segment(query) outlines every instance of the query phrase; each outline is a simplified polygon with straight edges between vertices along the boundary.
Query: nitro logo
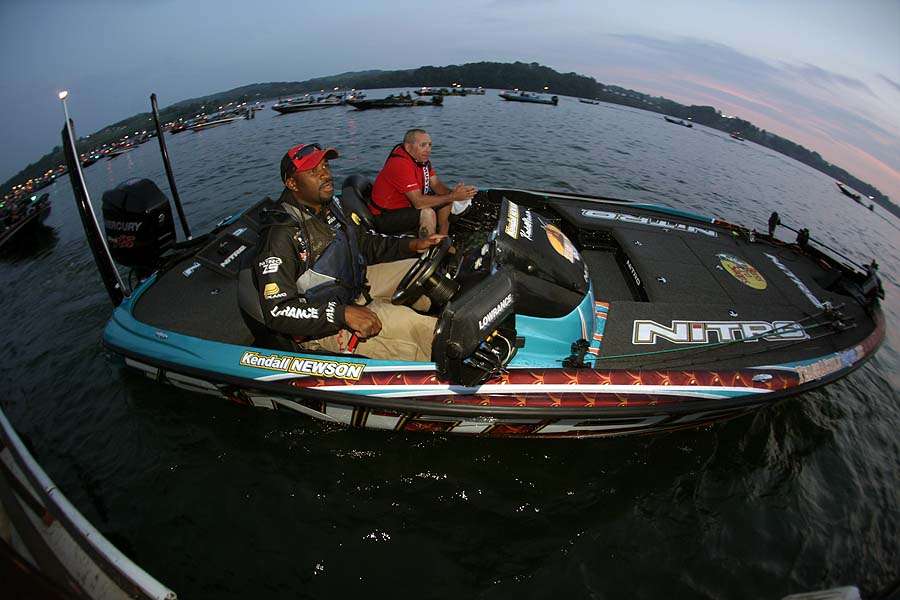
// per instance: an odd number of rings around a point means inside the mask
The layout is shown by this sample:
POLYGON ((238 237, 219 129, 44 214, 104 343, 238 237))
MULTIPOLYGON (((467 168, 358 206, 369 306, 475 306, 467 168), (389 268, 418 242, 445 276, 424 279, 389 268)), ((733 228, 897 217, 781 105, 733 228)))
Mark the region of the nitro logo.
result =
POLYGON ((305 307, 296 307, 288 306, 280 309, 276 307, 271 310, 270 313, 273 317, 283 316, 295 319, 319 319, 319 312, 317 308, 305 307))
POLYGON ((247 246, 242 245, 229 255, 224 261, 220 263, 220 266, 224 268, 228 266, 236 258, 242 253, 246 250, 247 246))
POLYGON ((265 258, 262 262, 258 263, 260 268, 262 268, 262 274, 273 274, 277 272, 280 266, 283 262, 281 258, 273 256, 265 258))
POLYGON ((641 280, 629 259, 625 259, 625 264, 633 278, 638 288, 642 287, 641 280))
POLYGON ((506 308, 510 306, 513 300, 512 292, 503 299, 486 315, 479 321, 479 329, 482 330, 486 329, 506 308))
POLYGON ((365 364, 351 363, 276 355, 265 355, 249 351, 243 354, 240 360, 240 365, 302 375, 344 379, 358 380, 363 373, 365 364))
POLYGON ((754 342, 761 340, 772 341, 804 340, 810 337, 796 321, 775 321, 771 322, 759 321, 691 321, 673 320, 668 327, 651 320, 636 320, 633 324, 633 344, 655 344, 660 339, 677 344, 705 344, 715 342, 737 341, 754 342))
POLYGON ((701 234, 711 237, 718 237, 715 231, 694 226, 648 217, 590 209, 582 209, 582 215, 589 218, 624 222, 650 226, 671 230, 685 231, 689 233, 701 234))

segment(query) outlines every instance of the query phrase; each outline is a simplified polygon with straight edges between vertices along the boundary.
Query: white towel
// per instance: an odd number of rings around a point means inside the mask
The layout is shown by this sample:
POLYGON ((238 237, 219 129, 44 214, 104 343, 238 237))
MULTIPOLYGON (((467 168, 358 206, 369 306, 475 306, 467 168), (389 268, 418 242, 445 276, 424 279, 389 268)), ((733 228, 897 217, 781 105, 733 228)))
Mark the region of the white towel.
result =
POLYGON ((458 215, 464 212, 468 208, 471 203, 471 199, 463 201, 454 201, 452 205, 451 211, 453 215, 458 215))

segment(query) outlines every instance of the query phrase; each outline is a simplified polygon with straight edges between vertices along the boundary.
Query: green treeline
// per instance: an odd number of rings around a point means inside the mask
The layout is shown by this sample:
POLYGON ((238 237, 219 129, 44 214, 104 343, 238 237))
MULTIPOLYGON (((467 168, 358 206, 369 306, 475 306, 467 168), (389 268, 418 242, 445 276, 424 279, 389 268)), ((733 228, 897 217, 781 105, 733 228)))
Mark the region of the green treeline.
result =
MULTIPOLYGON (((230 102, 251 102, 339 88, 373 89, 422 86, 439 87, 457 83, 467 87, 482 86, 486 88, 525 90, 543 92, 545 87, 553 94, 598 99, 605 102, 629 106, 685 119, 726 132, 738 132, 746 139, 781 153, 839 180, 868 196, 900 217, 900 209, 875 187, 855 177, 843 169, 824 160, 819 154, 789 140, 757 127, 748 121, 724 116, 712 106, 686 106, 665 98, 652 96, 617 86, 599 83, 595 79, 574 73, 561 73, 537 63, 513 63, 479 62, 441 67, 425 66, 416 69, 387 71, 375 70, 351 72, 299 82, 273 82, 247 85, 224 92, 178 102, 161 109, 161 120, 165 122, 191 117, 202 111, 210 112, 230 102)), ((153 128, 150 113, 142 113, 106 127, 78 142, 79 152, 87 151, 134 132, 153 128)), ((58 145, 53 151, 27 167, 0 187, 0 192, 6 192, 15 184, 54 168, 63 162, 61 150, 58 145)))

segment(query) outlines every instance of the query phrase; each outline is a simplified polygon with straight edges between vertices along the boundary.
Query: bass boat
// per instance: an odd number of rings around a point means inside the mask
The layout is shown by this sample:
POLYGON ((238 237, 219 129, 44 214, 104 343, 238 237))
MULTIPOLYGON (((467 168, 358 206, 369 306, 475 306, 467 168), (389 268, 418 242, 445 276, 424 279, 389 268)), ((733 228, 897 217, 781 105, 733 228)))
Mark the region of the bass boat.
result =
POLYGON ((8 201, 11 206, 0 205, 0 247, 18 236, 32 231, 44 221, 51 212, 51 205, 48 192, 38 196, 34 195, 26 199, 19 199, 8 201))
POLYGON ((856 201, 858 203, 862 204, 861 199, 861 194, 853 192, 841 182, 835 182, 840 191, 845 195, 856 201))
POLYGON ((433 106, 442 106, 443 102, 443 95, 433 95, 430 100, 422 100, 417 98, 413 98, 408 94, 396 96, 392 95, 385 98, 368 100, 364 99, 354 99, 346 101, 348 104, 358 110, 378 109, 402 107, 433 106))
POLYGON ((552 105, 556 106, 558 103, 558 96, 554 95, 549 98, 535 93, 524 91, 504 91, 498 95, 505 100, 511 101, 552 105))
POLYGON ((664 118, 667 122, 679 125, 686 127, 691 128, 693 127, 693 123, 682 121, 684 120, 671 118, 665 115, 664 118))
POLYGON ((343 99, 336 96, 312 99, 297 101, 292 101, 280 102, 273 105, 272 109, 282 114, 329 108, 334 106, 338 106, 344 103, 343 99))
MULTIPOLYGON (((115 309, 101 337, 106 349, 152 380, 266 409, 286 409, 347 427, 505 437, 594 437, 690 428, 748 413, 847 375, 871 357, 885 336, 877 264, 858 265, 815 242, 805 228, 791 242, 775 236, 780 220, 774 212, 764 233, 664 206, 595 196, 509 188, 482 190, 452 225, 453 254, 448 242, 423 254, 397 288, 393 301, 406 304, 425 293, 437 318, 431 362, 378 361, 359 355, 280 350, 258 343, 249 326, 263 319, 251 272, 264 213, 276 207, 268 197, 195 239, 181 217, 187 241, 177 243, 169 201, 151 180, 128 181, 103 195, 106 235, 101 232, 74 155, 74 135, 68 127, 62 132, 72 185, 94 256, 115 309), (140 283, 129 291, 113 260, 136 271, 140 283)), ((356 175, 345 181, 338 203, 362 228, 372 224, 365 202, 371 184, 356 175)), ((176 187, 172 185, 174 204, 183 217, 176 187)), ((167 174, 172 170, 160 135, 167 174)))

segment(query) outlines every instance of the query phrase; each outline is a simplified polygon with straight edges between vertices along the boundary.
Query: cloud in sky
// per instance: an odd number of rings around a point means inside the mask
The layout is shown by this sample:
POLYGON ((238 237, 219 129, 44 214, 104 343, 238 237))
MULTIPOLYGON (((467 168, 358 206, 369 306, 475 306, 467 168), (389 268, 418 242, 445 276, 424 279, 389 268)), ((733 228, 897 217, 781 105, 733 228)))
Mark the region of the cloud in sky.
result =
MULTIPOLYGON (((609 36, 609 43, 601 39, 594 42, 607 58, 600 66, 581 65, 585 71, 601 80, 668 97, 679 102, 711 105, 819 152, 827 160, 842 167, 896 199, 900 199, 900 126, 895 109, 896 99, 885 97, 894 93, 878 91, 861 79, 807 63, 771 62, 745 54, 723 44, 693 39, 666 39, 631 34, 609 36)), ((881 76, 890 87, 895 82, 881 76)))
POLYGON ((900 85, 896 82, 884 75, 879 73, 877 77, 894 89, 896 92, 900 93, 900 85))

